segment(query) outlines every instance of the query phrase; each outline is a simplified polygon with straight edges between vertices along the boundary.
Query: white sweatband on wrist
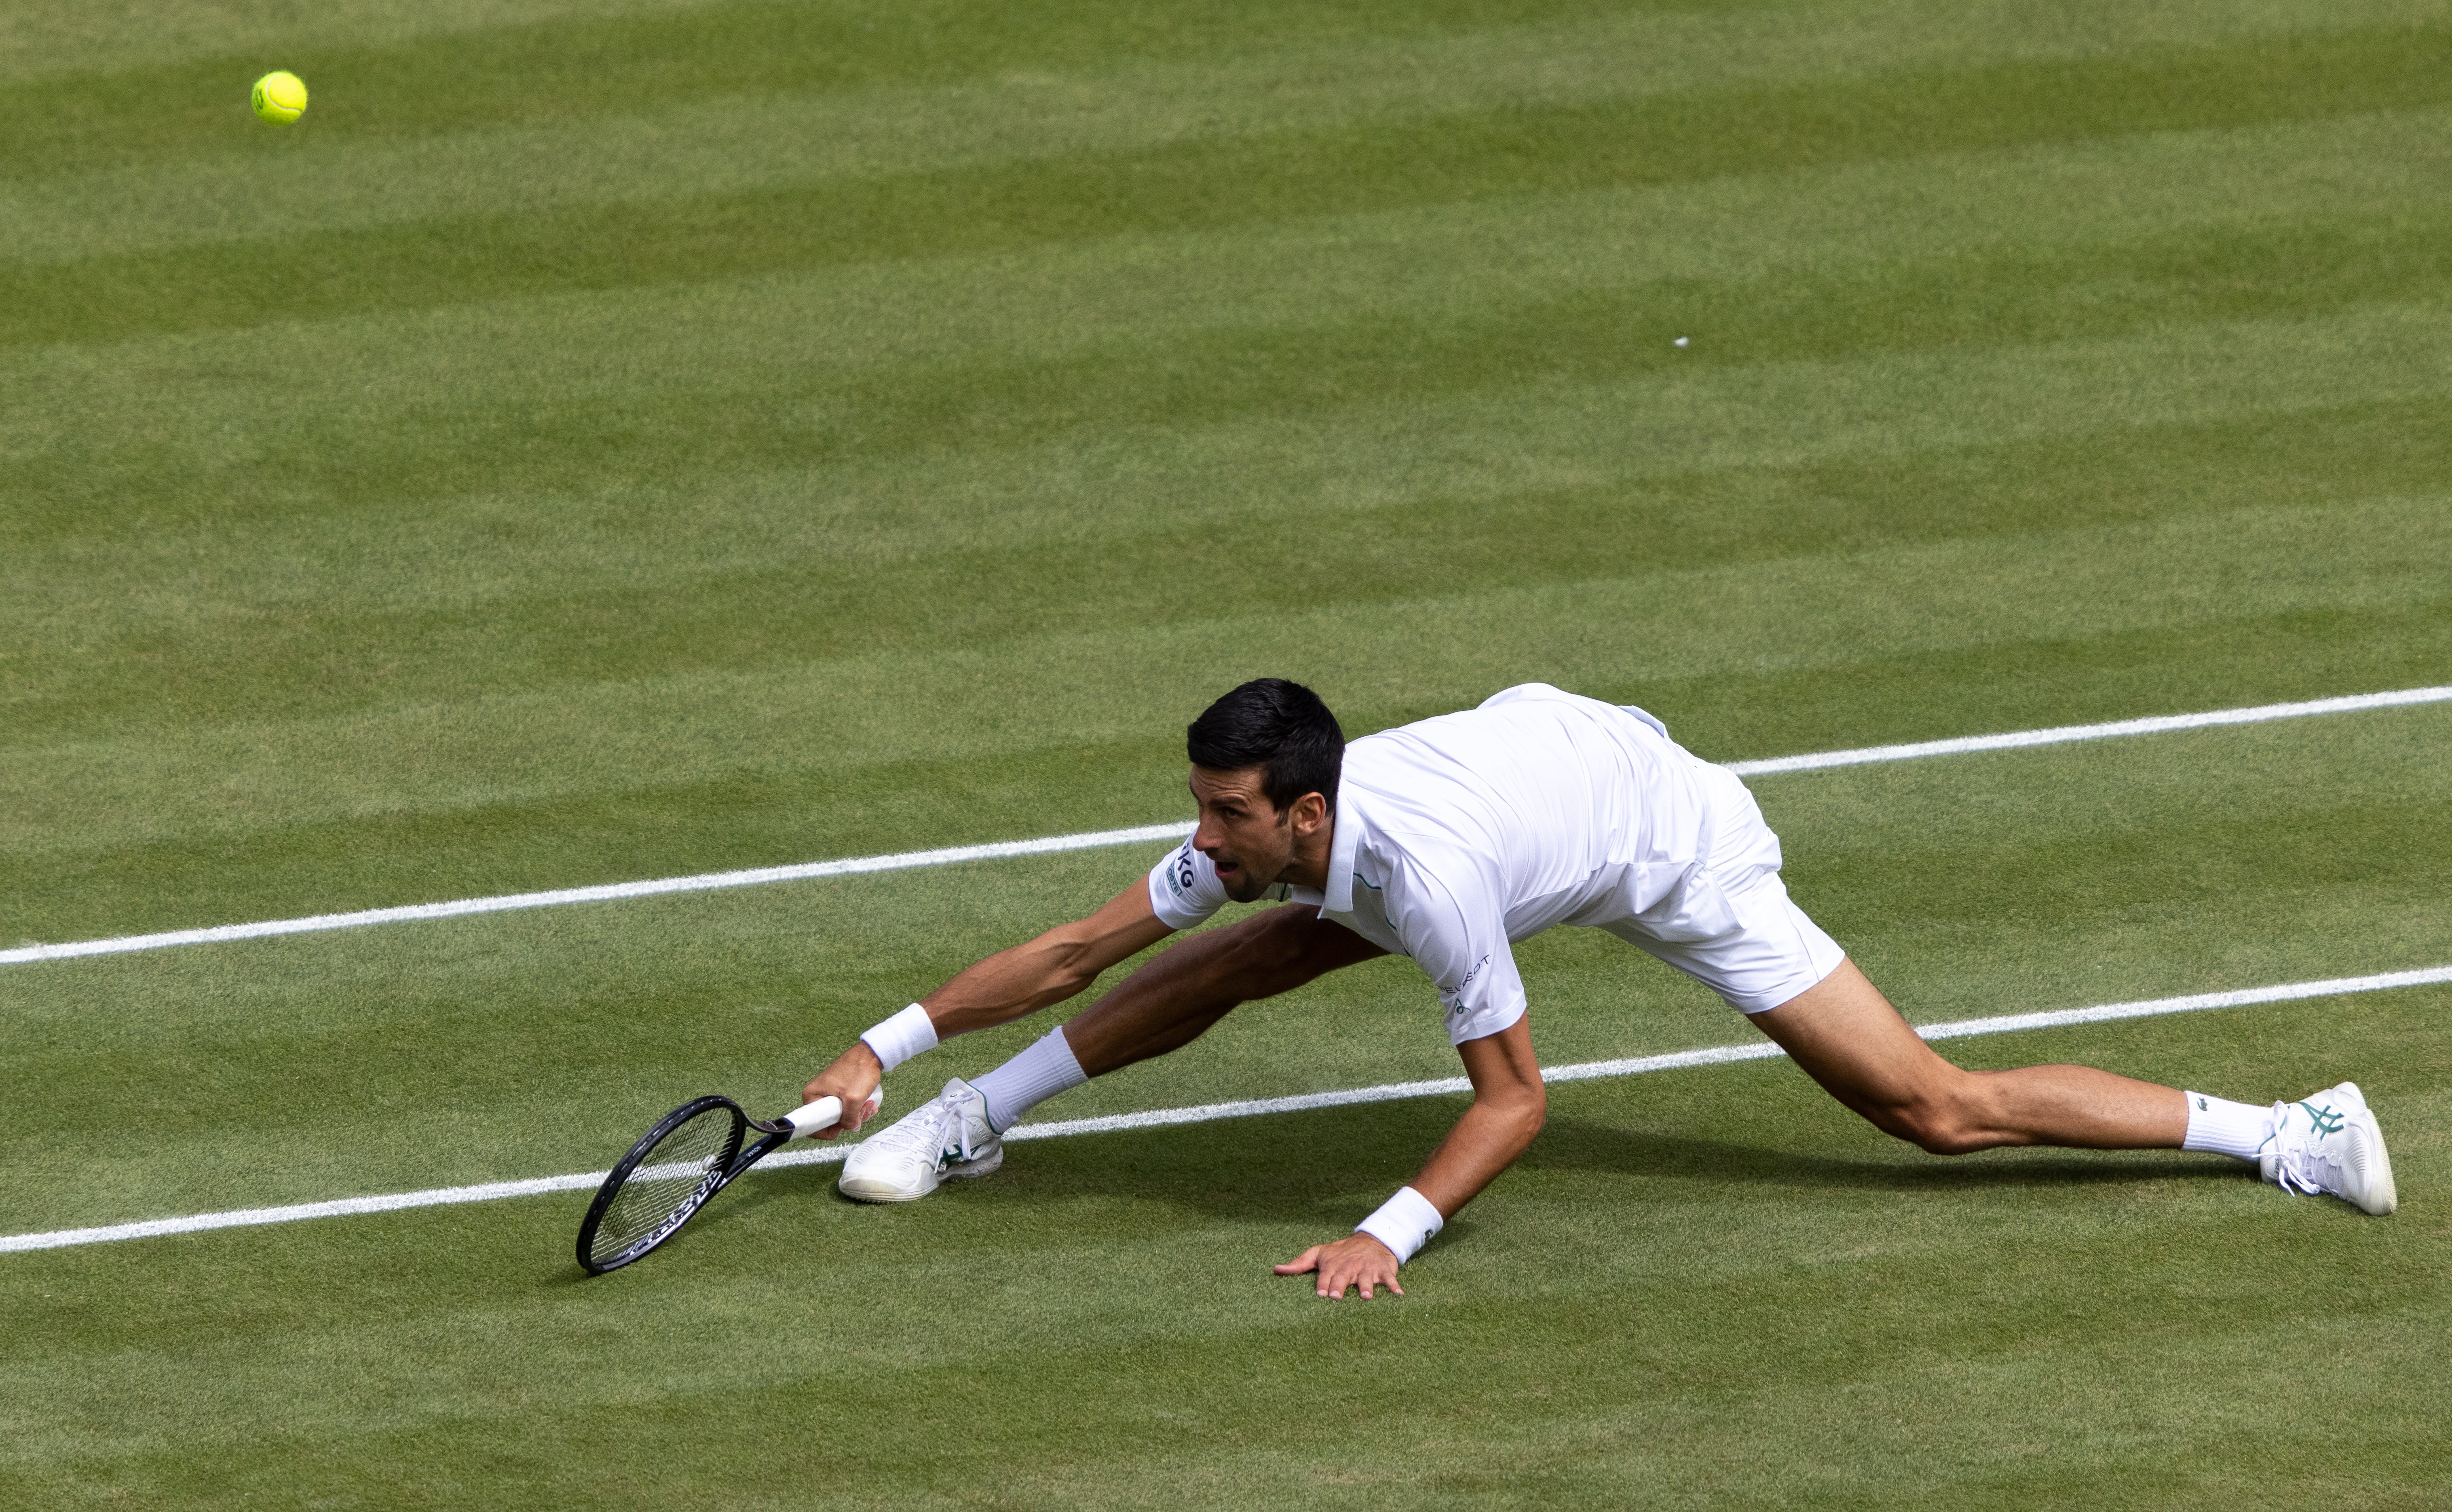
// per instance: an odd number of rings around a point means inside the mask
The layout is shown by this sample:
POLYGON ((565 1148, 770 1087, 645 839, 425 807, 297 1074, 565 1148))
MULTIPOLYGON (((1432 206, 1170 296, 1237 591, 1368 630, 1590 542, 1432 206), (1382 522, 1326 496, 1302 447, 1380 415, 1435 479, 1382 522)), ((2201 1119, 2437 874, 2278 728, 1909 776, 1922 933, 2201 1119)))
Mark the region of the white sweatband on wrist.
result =
POLYGON ((879 1057, 883 1070, 889 1072, 907 1060, 937 1046, 939 1039, 927 1011, 919 1004, 913 1003, 898 1013, 866 1031, 860 1038, 879 1057))
POLYGON ((1356 1228, 1355 1232, 1368 1233, 1389 1248, 1400 1265, 1408 1262, 1445 1223, 1435 1207, 1410 1186, 1402 1188, 1356 1228))

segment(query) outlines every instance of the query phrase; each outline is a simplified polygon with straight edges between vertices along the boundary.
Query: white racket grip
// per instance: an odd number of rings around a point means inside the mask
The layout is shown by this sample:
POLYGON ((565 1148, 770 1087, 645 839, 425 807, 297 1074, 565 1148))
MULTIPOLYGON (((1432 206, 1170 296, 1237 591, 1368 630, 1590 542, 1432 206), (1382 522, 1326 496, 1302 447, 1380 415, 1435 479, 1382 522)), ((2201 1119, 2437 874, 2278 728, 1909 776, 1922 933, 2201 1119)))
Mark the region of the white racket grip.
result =
POLYGON ((828 1094, 785 1115, 785 1120, 793 1126, 795 1136, 811 1135, 841 1121, 842 1106, 839 1098, 828 1094))
MULTIPOLYGON (((785 1121, 793 1126, 794 1137, 812 1135, 840 1122, 843 1115, 840 1100, 829 1094, 785 1115, 785 1121)), ((881 1087, 870 1097, 863 1114, 863 1121, 875 1117, 881 1106, 882 1090, 881 1087)))

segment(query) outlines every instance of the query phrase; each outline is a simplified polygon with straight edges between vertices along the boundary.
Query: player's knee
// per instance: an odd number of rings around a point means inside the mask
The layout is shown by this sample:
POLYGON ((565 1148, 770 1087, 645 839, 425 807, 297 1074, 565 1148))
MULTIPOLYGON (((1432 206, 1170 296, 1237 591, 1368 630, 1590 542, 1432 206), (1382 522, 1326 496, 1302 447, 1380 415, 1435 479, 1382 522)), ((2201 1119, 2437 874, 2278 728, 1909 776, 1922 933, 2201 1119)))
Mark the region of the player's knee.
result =
POLYGON ((1932 1154, 1947 1156, 1966 1154, 1990 1147, 1994 1143, 1987 1127, 1964 1099, 1946 1092, 1921 1097, 1888 1110, 1889 1118, 1875 1118, 1887 1130, 1932 1154))
POLYGON ((1522 1137, 1528 1144, 1546 1128, 1548 1109, 1545 1084, 1535 1082, 1519 1115, 1522 1123, 1522 1137))

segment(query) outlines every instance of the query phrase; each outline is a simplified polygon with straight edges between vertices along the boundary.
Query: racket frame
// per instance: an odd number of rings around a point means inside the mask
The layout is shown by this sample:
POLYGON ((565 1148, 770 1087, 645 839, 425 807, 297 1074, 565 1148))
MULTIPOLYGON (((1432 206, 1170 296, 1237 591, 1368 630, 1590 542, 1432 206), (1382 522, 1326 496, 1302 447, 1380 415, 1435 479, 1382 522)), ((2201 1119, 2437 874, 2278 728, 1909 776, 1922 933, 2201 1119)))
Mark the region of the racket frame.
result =
POLYGON ((828 1096, 775 1120, 753 1120, 736 1101, 720 1094, 708 1094, 692 1100, 670 1111, 650 1128, 608 1172, 583 1220, 576 1245, 577 1261, 590 1275, 601 1275, 636 1262, 666 1241, 716 1194, 764 1157, 800 1133, 832 1126, 840 1116, 840 1103, 828 1096), (653 1231, 605 1261, 595 1260, 591 1252, 596 1232, 628 1177, 663 1138, 693 1118, 716 1109, 730 1109, 734 1127, 722 1164, 709 1169, 687 1199, 653 1231), (743 1148, 744 1138, 753 1130, 761 1136, 743 1148))

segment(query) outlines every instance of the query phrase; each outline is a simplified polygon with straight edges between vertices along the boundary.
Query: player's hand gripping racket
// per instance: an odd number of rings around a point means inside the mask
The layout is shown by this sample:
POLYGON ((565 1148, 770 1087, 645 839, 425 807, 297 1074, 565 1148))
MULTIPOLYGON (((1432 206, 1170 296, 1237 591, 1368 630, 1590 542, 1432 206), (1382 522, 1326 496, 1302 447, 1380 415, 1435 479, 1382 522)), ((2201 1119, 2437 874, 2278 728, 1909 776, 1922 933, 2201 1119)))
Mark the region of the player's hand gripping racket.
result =
POLYGON ((671 1236, 712 1196, 790 1138, 829 1128, 841 1119, 840 1100, 828 1095, 773 1121, 753 1120, 732 1099, 711 1094, 691 1101, 660 1119, 609 1171, 586 1213, 577 1239, 577 1260, 590 1274, 601 1274, 641 1259, 671 1236), (744 1141, 753 1130, 761 1137, 744 1147, 744 1141))

